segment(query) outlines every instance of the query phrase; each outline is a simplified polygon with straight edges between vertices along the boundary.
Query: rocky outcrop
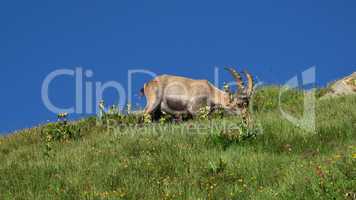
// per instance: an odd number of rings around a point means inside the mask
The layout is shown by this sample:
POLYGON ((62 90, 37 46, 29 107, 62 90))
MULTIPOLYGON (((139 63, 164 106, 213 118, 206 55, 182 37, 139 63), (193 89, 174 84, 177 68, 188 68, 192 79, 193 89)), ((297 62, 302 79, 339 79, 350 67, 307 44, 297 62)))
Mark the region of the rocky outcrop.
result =
POLYGON ((356 94, 356 72, 355 72, 350 75, 334 82, 329 85, 328 87, 328 91, 325 95, 324 97, 334 97, 347 95, 356 94))

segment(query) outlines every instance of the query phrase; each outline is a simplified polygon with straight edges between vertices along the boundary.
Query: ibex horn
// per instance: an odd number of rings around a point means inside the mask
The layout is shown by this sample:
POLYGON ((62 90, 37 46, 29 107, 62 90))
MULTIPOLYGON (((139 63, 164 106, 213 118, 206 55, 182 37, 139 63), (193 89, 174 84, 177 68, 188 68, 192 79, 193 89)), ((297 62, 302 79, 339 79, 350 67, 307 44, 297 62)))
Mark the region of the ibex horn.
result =
POLYGON ((226 70, 229 71, 234 78, 236 82, 238 87, 238 91, 235 93, 239 94, 243 92, 244 91, 244 87, 243 82, 241 76, 235 69, 231 68, 225 67, 226 70))
POLYGON ((246 92, 247 96, 251 96, 253 90, 254 84, 253 78, 252 77, 250 73, 249 74, 247 70, 244 70, 244 72, 246 76, 248 83, 246 90, 246 92))

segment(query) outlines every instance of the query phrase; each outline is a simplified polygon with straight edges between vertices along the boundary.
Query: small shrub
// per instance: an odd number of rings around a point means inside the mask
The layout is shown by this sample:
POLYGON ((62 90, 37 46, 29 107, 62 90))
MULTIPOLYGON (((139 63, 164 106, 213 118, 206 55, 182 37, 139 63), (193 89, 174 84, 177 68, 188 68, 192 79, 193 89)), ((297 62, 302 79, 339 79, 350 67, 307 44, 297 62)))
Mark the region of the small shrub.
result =
POLYGON ((221 130, 218 134, 214 135, 213 136, 213 140, 215 143, 222 144, 224 148, 225 149, 232 144, 235 144, 240 143, 244 141, 254 139, 263 132, 261 130, 259 127, 255 126, 248 125, 242 121, 240 124, 238 124, 236 128, 225 130, 221 130))
POLYGON ((197 114, 198 119, 202 120, 206 120, 209 119, 209 116, 211 108, 210 106, 207 106, 200 108, 198 112, 198 116, 197 114))
POLYGON ((50 136, 53 140, 54 141, 65 141, 71 139, 78 139, 80 136, 80 128, 76 125, 67 123, 57 122, 58 123, 53 123, 48 125, 43 131, 43 132, 46 136, 50 136))
POLYGON ((109 108, 108 113, 110 115, 120 115, 120 111, 118 106, 114 105, 113 105, 109 108))
POLYGON ((124 125, 133 125, 131 124, 137 125, 135 124, 149 123, 151 122, 150 117, 150 116, 143 115, 139 113, 133 113, 131 109, 131 105, 127 103, 126 112, 122 113, 117 105, 111 105, 107 112, 105 110, 105 105, 103 100, 99 104, 99 112, 97 117, 98 119, 99 124, 103 126, 107 129, 116 128, 117 126, 124 125))
POLYGON ((162 110, 162 115, 160 116, 159 123, 162 125, 168 122, 172 121, 173 117, 173 116, 163 111, 162 110))
POLYGON ((143 118, 143 120, 144 124, 148 124, 152 123, 152 118, 150 114, 146 113, 144 113, 143 118))
POLYGON ((73 124, 74 123, 69 123, 66 121, 60 121, 58 122, 49 124, 45 127, 43 129, 41 134, 43 139, 45 143, 45 155, 49 156, 51 150, 52 150, 54 141, 55 142, 66 142, 70 140, 75 140, 80 138, 81 136, 81 125, 73 124))
POLYGON ((141 114, 135 114, 131 113, 133 114, 124 115, 122 119, 123 119, 123 123, 130 125, 142 124, 143 122, 143 115, 141 114))
POLYGON ((216 107, 215 106, 210 114, 210 117, 213 118, 221 119, 226 116, 226 113, 223 107, 219 106, 216 107))

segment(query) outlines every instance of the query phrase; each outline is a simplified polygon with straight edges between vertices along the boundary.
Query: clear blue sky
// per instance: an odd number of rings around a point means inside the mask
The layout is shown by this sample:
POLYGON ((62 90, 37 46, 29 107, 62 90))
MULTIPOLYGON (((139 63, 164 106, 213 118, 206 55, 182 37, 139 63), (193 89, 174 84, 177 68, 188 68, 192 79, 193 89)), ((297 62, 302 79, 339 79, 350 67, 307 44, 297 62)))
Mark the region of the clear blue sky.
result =
MULTIPOLYGON (((47 120, 54 120, 55 116, 44 107, 41 98, 41 84, 47 74, 56 69, 63 68, 73 69, 77 66, 93 70, 94 76, 89 80, 102 82, 114 80, 126 85, 127 70, 137 68, 149 69, 159 74, 168 73, 213 80, 213 66, 222 67, 227 64, 247 68, 263 82, 281 84, 296 74, 314 65, 317 71, 317 85, 323 85, 332 80, 348 74, 356 70, 356 1, 344 0, 310 0, 288 1, 283 0, 263 1, 211 1, 205 0, 185 1, 181 0, 133 1, 123 0, 109 1, 27 1, 9 0, 0 2, 0 84, 1 98, 0 133, 32 126, 47 120)), ((64 77, 52 84, 50 97, 59 107, 74 104, 74 78, 64 77)), ((146 78, 141 76, 133 86, 138 90, 146 78)), ((227 73, 221 73, 221 79, 232 80, 227 73)), ((115 93, 110 91, 105 94, 110 101, 115 93)))

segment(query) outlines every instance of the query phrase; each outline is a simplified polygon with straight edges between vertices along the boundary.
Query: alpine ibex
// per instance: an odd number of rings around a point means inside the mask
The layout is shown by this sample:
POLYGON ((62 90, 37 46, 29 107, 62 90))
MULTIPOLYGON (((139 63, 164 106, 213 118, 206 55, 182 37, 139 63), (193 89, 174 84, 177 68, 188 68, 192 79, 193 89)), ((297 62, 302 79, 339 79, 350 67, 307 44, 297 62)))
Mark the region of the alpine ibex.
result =
POLYGON ((254 83, 251 75, 245 71, 247 81, 247 85, 246 89, 240 75, 237 71, 231 68, 224 68, 228 70, 235 79, 238 89, 235 96, 230 93, 220 90, 206 80, 195 80, 179 76, 165 75, 161 75, 156 77, 152 80, 145 84, 141 91, 146 96, 147 104, 144 112, 147 114, 154 114, 157 110, 176 115, 187 114, 195 116, 202 107, 207 106, 211 108, 218 106, 231 113, 240 113, 242 108, 247 108, 253 89, 254 83))

